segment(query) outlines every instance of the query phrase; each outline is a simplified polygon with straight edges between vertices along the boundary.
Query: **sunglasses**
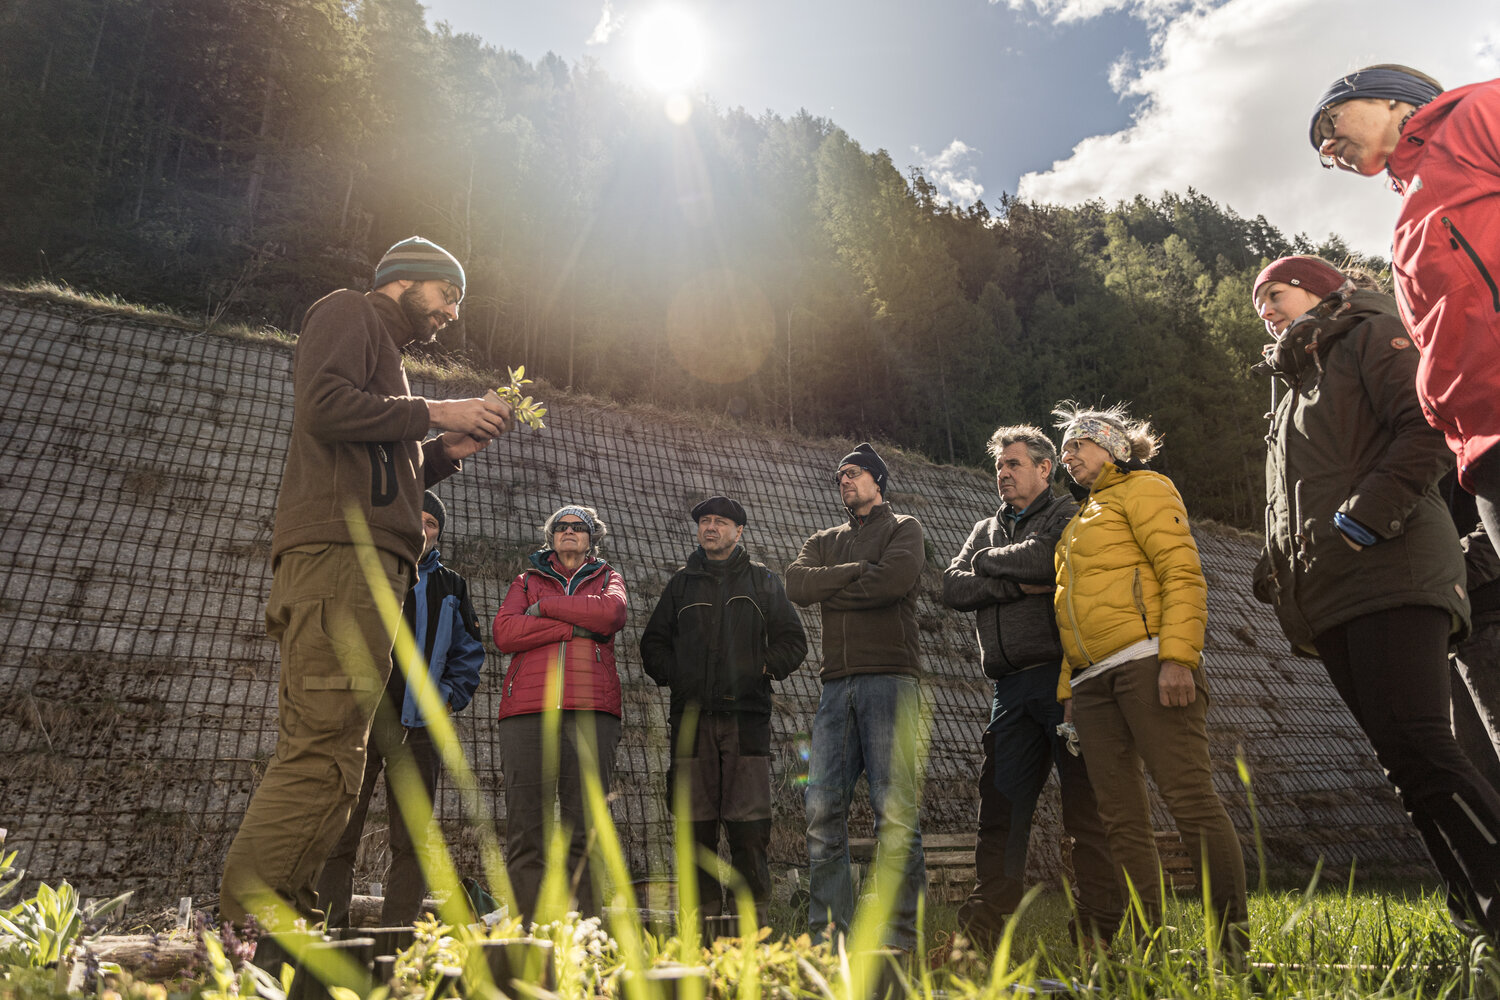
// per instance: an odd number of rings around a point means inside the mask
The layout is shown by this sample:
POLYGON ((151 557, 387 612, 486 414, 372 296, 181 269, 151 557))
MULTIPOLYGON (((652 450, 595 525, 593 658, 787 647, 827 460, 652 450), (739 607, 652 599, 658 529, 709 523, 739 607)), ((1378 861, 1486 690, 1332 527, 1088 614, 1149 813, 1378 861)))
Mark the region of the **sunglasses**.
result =
POLYGON ((592 534, 587 524, 582 521, 559 521, 554 524, 553 533, 572 532, 583 534, 592 534))
POLYGON ((837 472, 833 479, 834 485, 839 485, 845 480, 853 481, 866 472, 863 468, 854 467, 846 469, 842 469, 837 472))

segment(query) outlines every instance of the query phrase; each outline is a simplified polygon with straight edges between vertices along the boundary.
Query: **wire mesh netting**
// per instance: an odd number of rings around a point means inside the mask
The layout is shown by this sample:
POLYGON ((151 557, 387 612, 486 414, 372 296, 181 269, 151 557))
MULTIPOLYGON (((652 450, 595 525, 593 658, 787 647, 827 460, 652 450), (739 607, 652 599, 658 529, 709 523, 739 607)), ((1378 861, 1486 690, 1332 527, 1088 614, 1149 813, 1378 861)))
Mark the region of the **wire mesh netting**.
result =
MULTIPOLYGON (((275 741, 277 656, 260 620, 270 583, 267 555, 292 406, 289 347, 156 327, 103 312, 0 296, 0 457, 0 819, 32 880, 69 880, 90 896, 134 889, 149 902, 214 894, 223 857, 275 741)), ((666 695, 642 674, 636 642, 659 593, 694 545, 689 506, 713 492, 739 497, 750 514, 745 540, 752 557, 780 570, 808 535, 843 516, 829 475, 847 442, 813 442, 690 416, 552 399, 547 430, 507 434, 437 489, 448 507, 443 560, 465 576, 486 626, 553 509, 569 501, 594 505, 612 528, 603 553, 629 585, 629 622, 615 643, 626 697, 613 807, 633 870, 643 876, 668 871, 666 695)), ((1291 876, 1309 871, 1314 861, 1388 874, 1425 873, 1425 854, 1367 745, 1316 662, 1289 656, 1272 617, 1247 592, 1257 544, 1232 533, 1199 532, 1210 585, 1210 723, 1218 785, 1254 862, 1250 815, 1234 761, 1240 751, 1252 772, 1268 861, 1291 876)), ((939 604, 941 568, 997 501, 987 475, 890 455, 892 503, 922 520, 929 548, 919 607, 931 734, 922 822, 927 833, 973 833, 980 743, 991 701, 969 618, 939 604)), ((779 686, 774 723, 774 862, 805 866, 802 796, 811 721, 818 701, 819 618, 804 611, 812 652, 803 668, 779 686)), ((492 725, 504 659, 489 646, 484 680, 471 707, 455 721, 502 840, 504 772, 492 725)), ((1059 872, 1060 814, 1054 785, 1043 795, 1033 836, 1032 871, 1041 879, 1059 872)), ((463 873, 478 874, 477 840, 447 782, 437 804, 445 836, 463 873)), ((363 878, 381 878, 385 809, 377 793, 360 860, 363 878)), ((859 794, 850 832, 869 837, 873 818, 859 794)), ((413 390, 438 397, 458 392, 417 377, 413 390)), ((1157 804, 1156 826, 1170 830, 1171 819, 1157 804)))

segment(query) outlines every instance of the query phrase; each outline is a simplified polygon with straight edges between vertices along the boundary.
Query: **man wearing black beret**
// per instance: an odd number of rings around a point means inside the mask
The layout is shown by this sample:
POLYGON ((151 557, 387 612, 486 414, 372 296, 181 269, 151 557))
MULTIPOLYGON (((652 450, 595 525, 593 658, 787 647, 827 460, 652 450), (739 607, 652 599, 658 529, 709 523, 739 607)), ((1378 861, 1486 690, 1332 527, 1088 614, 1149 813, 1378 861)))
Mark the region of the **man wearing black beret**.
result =
POLYGON ((806 803, 810 862, 809 924, 814 935, 847 934, 854 916, 855 896, 848 852, 848 815, 854 787, 862 772, 868 779, 878 845, 877 866, 894 865, 901 873, 883 943, 909 954, 916 948, 916 910, 927 885, 919 819, 920 757, 920 642, 915 613, 919 578, 926 558, 922 528, 916 517, 894 513, 885 500, 889 472, 872 446, 864 442, 840 461, 833 481, 849 519, 811 536, 785 574, 788 595, 798 606, 820 605, 823 625, 822 694, 813 725, 806 803))
MULTIPOLYGON (((776 574, 750 558, 741 543, 747 518, 743 506, 729 497, 713 496, 692 507, 699 547, 666 586, 639 641, 645 671, 658 685, 670 687, 669 715, 673 763, 669 771, 669 799, 675 809, 688 809, 697 844, 717 855, 721 823, 731 851, 731 863, 753 894, 760 926, 767 926, 771 885, 768 856, 772 818, 770 772, 771 679, 783 680, 799 666, 808 652, 804 629, 776 574), (674 786, 685 782, 688 800, 679 803, 674 786)), ((700 867, 700 895, 703 918, 725 914, 724 892, 714 872, 700 867)))

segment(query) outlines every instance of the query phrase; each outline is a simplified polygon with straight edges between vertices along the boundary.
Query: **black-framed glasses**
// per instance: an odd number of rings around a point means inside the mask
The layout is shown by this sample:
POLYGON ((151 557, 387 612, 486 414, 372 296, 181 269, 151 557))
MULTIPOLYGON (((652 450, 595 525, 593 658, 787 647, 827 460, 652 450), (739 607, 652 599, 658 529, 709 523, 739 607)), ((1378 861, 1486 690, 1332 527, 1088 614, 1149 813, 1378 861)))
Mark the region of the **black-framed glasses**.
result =
POLYGON ((443 296, 445 305, 450 306, 458 305, 461 301, 462 297, 462 292, 451 282, 445 279, 438 279, 443 281, 443 296))
POLYGON ((553 533, 568 532, 580 533, 588 535, 592 533, 586 522, 580 521, 559 521, 554 524, 553 533))
POLYGON ((845 480, 853 481, 868 470, 858 467, 851 467, 839 470, 833 478, 833 481, 836 486, 841 484, 845 480))

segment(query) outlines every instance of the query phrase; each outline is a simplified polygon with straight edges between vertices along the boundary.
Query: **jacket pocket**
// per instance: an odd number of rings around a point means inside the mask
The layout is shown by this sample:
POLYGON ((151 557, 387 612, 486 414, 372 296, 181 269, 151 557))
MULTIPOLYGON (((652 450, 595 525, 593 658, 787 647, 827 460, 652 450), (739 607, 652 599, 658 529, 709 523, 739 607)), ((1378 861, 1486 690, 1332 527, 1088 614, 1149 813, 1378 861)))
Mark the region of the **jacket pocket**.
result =
POLYGON ((1468 258, 1490 294, 1492 311, 1500 314, 1500 288, 1475 249, 1448 217, 1444 216, 1440 220, 1450 233, 1450 242, 1454 249, 1460 250, 1468 258))
POLYGON ((370 500, 372 508, 388 506, 396 500, 397 490, 395 447, 393 443, 371 443, 365 444, 370 457, 371 475, 371 485, 370 500))

